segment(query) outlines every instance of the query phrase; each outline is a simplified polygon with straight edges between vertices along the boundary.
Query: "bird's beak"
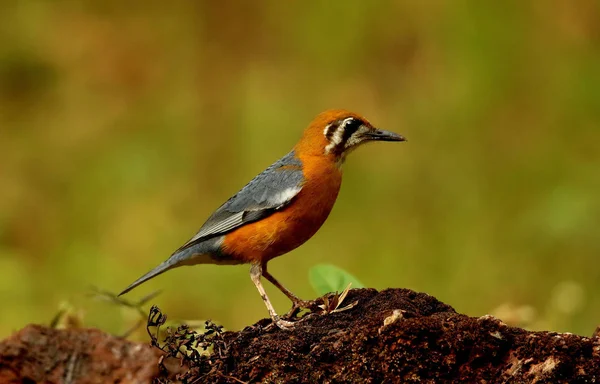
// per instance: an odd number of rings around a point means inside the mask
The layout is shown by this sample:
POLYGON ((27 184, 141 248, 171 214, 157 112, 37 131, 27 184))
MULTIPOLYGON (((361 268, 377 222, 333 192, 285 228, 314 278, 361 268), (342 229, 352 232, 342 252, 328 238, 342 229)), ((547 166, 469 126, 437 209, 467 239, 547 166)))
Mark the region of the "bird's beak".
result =
POLYGON ((405 137, 393 132, 382 130, 373 130, 364 134, 365 138, 368 140, 391 141, 407 141, 405 137))

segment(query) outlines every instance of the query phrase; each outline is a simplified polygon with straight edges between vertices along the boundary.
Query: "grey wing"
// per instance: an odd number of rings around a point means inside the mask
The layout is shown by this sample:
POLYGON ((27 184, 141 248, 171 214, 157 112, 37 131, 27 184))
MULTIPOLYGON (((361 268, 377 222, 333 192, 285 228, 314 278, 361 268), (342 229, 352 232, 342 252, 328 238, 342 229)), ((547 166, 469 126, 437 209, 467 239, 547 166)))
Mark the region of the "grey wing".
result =
POLYGON ((208 239, 225 234, 244 225, 261 219, 268 216, 289 204, 302 188, 304 181, 301 162, 295 155, 293 150, 285 156, 270 166, 252 180, 235 195, 215 211, 201 228, 197 234, 175 252, 176 253, 208 239))

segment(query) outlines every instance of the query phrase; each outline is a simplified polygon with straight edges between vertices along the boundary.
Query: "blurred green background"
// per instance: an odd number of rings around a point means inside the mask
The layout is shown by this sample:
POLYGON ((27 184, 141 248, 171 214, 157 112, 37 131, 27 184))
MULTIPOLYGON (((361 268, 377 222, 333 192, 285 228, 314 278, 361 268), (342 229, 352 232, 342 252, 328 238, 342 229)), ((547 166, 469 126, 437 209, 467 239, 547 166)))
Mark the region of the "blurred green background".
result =
MULTIPOLYGON (((136 312, 89 298, 90 286, 117 292, 163 260, 192 235, 216 207, 267 166, 289 151, 309 121, 322 109, 346 108, 365 115, 374 125, 406 135, 408 144, 372 144, 353 153, 346 162, 344 184, 334 211, 320 232, 304 246, 270 263, 270 272, 303 299, 317 296, 308 283, 308 269, 317 263, 330 262, 357 276, 365 285, 377 288, 405 287, 429 293, 472 317, 494 312, 535 328, 590 334, 600 321, 600 168, 600 3, 594 0, 566 1, 265 1, 7 1, 0 12, 0 337, 32 322, 48 323, 66 301, 84 315, 84 324, 120 333, 136 321, 136 312)), ((234 330, 268 315, 249 277, 248 267, 199 266, 170 271, 127 295, 132 301, 160 288, 164 292, 152 301, 173 319, 213 319, 234 330)), ((265 283, 278 312, 286 312, 291 303, 269 284, 265 283)))

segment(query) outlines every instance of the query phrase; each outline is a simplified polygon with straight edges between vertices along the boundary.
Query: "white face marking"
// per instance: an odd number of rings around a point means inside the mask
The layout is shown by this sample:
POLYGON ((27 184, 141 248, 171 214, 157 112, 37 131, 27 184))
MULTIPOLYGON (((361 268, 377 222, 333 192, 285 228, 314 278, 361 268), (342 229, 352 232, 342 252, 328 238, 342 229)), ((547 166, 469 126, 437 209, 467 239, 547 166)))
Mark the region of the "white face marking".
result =
POLYGON ((345 144, 345 148, 348 149, 353 147, 361 142, 360 136, 369 130, 368 128, 363 125, 361 125, 359 129, 353 134, 349 137, 345 144))
MULTIPOLYGON (((351 117, 343 120, 341 124, 337 127, 333 135, 329 144, 325 148, 325 154, 329 154, 333 148, 334 148, 342 142, 343 135, 345 127, 348 123, 355 119, 351 117)), ((329 127, 327 126, 324 132, 325 136, 329 127)))
POLYGON ((279 207, 284 205, 290 201, 294 196, 296 196, 301 189, 301 187, 290 187, 276 194, 269 198, 269 203, 275 206, 279 207))

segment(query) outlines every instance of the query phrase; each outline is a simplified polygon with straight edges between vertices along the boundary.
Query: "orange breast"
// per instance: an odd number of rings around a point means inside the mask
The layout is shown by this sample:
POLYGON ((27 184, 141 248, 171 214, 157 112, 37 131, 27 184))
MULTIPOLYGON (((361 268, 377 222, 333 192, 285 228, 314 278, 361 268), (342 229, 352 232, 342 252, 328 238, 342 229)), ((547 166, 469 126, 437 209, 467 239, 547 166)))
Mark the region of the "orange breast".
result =
POLYGON ((298 156, 303 164, 305 183, 301 191, 287 207, 263 219, 239 228, 226 235, 222 246, 223 252, 238 260, 245 262, 264 262, 293 250, 305 242, 315 234, 327 218, 336 200, 341 184, 341 171, 330 158, 322 156, 312 156, 308 157, 298 156))

